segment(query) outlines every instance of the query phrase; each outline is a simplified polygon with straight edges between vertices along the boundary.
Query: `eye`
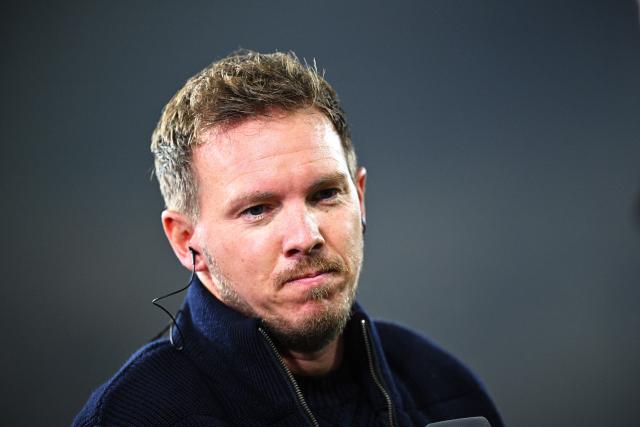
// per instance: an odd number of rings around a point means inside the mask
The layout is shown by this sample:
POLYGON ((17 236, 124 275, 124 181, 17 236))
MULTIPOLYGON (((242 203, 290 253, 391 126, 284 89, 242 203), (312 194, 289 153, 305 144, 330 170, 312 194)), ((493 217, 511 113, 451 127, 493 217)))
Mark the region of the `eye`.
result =
POLYGON ((338 195, 339 191, 337 188, 328 188, 330 189, 326 189, 318 191, 314 196, 314 200, 319 201, 327 200, 335 198, 338 195))
POLYGON ((255 217, 260 216, 266 213, 267 211, 267 206, 263 204, 264 205, 258 205, 252 206, 244 210, 241 214, 241 215, 246 216, 253 216, 255 217))

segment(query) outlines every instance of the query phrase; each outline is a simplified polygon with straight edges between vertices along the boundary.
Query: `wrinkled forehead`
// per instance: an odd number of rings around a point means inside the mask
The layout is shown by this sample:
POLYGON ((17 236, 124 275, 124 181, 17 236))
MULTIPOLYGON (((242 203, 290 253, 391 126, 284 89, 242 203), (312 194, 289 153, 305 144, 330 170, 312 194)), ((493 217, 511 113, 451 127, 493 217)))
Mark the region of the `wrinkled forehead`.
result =
POLYGON ((302 158, 312 154, 316 156, 338 156, 346 159, 340 138, 328 118, 315 109, 303 109, 291 113, 275 110, 263 115, 250 118, 232 125, 215 127, 207 130, 201 135, 201 143, 194 148, 194 164, 206 162, 213 164, 220 168, 219 172, 232 168, 242 167, 251 162, 256 162, 279 156, 294 161, 296 157, 302 158))
POLYGON ((294 113, 263 116, 245 121, 230 128, 210 129, 203 137, 203 143, 193 149, 193 167, 199 188, 227 193, 243 190, 250 187, 282 185, 284 180, 301 181, 314 179, 314 175, 322 175, 339 173, 350 175, 341 141, 332 124, 323 114, 314 110, 302 110, 294 113))

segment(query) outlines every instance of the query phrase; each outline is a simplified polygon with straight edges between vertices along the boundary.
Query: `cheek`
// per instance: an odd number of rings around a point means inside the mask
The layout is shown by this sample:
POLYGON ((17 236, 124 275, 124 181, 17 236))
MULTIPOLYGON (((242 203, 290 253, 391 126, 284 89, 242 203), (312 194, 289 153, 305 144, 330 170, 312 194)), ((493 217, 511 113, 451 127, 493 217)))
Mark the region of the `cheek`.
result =
POLYGON ((235 280, 245 282, 247 281, 254 282, 266 280, 271 276, 275 258, 279 252, 273 243, 273 239, 269 239, 269 233, 260 231, 262 232, 250 233, 227 233, 235 238, 223 242, 219 245, 220 257, 225 260, 229 276, 233 275, 235 280))
POLYGON ((359 210, 351 209, 337 215, 327 218, 325 229, 326 235, 334 248, 341 248, 341 252, 347 252, 343 255, 350 255, 354 248, 358 248, 361 244, 362 234, 361 219, 359 215, 359 210))

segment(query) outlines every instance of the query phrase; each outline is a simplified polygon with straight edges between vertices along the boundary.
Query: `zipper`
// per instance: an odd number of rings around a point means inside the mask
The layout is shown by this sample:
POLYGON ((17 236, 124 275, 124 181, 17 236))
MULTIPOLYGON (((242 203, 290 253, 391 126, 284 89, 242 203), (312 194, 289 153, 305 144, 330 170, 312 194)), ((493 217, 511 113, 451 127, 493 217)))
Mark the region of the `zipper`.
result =
POLYGON ((292 373, 281 356, 272 340, 265 330, 260 327, 258 329, 269 345, 269 346, 275 355, 282 369, 292 386, 294 392, 299 403, 308 419, 310 424, 315 427, 320 427, 319 423, 311 411, 303 395, 301 390, 292 373))
POLYGON ((366 320, 362 318, 361 324, 369 365, 369 369, 375 383, 386 400, 388 411, 388 418, 389 426, 393 427, 396 425, 394 421, 393 403, 389 394, 385 388, 383 381, 379 374, 372 350, 370 339, 369 331, 366 324, 366 320))

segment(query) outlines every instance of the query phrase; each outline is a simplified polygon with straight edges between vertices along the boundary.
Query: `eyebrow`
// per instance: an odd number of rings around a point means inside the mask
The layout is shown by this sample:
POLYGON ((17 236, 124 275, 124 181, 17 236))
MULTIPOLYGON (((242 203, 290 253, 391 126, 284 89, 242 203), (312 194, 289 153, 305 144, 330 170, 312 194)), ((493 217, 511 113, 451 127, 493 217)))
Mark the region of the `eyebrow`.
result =
POLYGON ((308 188, 308 192, 312 193, 316 191, 324 189, 329 186, 336 185, 342 185, 348 179, 347 175, 341 172, 336 172, 336 173, 322 177, 317 180, 308 188))
MULTIPOLYGON (((234 199, 229 202, 229 208, 228 212, 235 212, 243 207, 263 203, 277 198, 277 194, 269 191, 257 191, 242 195, 234 199)), ((339 185, 343 185, 349 177, 341 172, 337 172, 319 178, 310 185, 307 189, 307 193, 313 193, 320 190, 325 189, 330 186, 339 185)))
POLYGON ((233 212, 245 206, 258 204, 263 203, 267 201, 272 200, 276 197, 276 194, 272 192, 256 191, 238 197, 232 200, 229 204, 230 207, 229 212, 233 212))

